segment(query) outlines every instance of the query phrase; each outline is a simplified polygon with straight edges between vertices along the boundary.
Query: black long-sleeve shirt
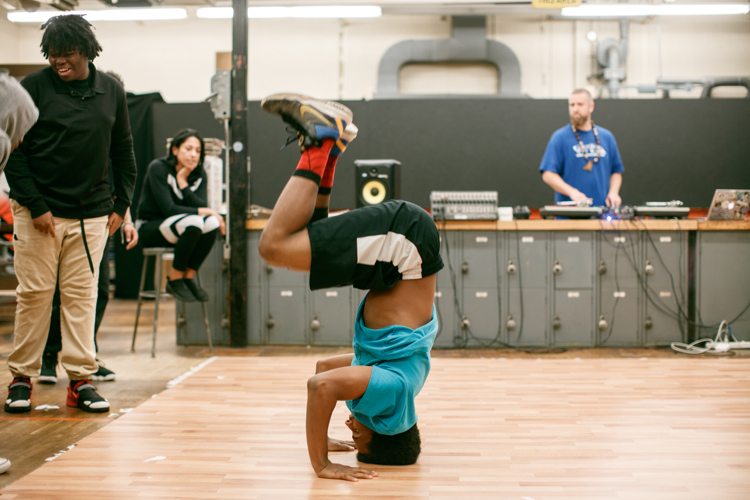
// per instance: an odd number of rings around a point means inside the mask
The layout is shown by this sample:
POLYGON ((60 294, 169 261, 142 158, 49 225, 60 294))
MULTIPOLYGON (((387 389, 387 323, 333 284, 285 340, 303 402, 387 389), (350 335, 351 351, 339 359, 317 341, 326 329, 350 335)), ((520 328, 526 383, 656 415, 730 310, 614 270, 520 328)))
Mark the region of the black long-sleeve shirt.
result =
POLYGON ((30 210, 32 217, 37 217, 49 211, 56 217, 78 219, 93 218, 108 215, 114 211, 123 217, 131 202, 137 174, 125 93, 120 84, 110 76, 97 71, 93 64, 89 63, 90 87, 82 94, 66 83, 49 67, 30 74, 20 82, 29 93, 40 112, 38 121, 25 136, 22 144, 11 154, 5 171, 10 188, 10 197, 30 210), (113 186, 109 177, 110 167, 113 175, 113 186))
POLYGON ((176 169, 167 162, 166 158, 155 160, 149 165, 143 185, 143 190, 138 212, 138 219, 146 221, 166 218, 178 214, 198 214, 198 208, 207 206, 207 176, 202 167, 194 169, 187 178, 188 185, 181 190, 178 185, 176 169))

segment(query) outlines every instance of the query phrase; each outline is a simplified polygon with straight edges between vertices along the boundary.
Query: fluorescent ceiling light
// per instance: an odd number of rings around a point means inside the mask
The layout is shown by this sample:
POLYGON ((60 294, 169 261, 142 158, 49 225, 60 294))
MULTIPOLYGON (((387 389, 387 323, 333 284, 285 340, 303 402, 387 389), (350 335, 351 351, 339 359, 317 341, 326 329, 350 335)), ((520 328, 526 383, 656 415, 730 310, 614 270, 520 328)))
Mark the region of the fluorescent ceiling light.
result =
MULTIPOLYGON (((382 9, 377 6, 353 6, 342 5, 338 6, 308 6, 286 7, 248 7, 248 17, 253 19, 274 18, 373 18, 382 16, 382 9)), ((208 7, 197 9, 196 17, 207 19, 228 19, 233 17, 233 7, 208 7)))
POLYGON ((662 16, 709 15, 743 15, 750 12, 750 4, 687 4, 679 5, 671 4, 667 5, 637 4, 608 4, 592 5, 588 4, 573 8, 562 8, 561 15, 567 17, 639 17, 662 16))
POLYGON ((84 15, 87 20, 91 22, 104 21, 136 21, 159 20, 178 20, 187 18, 187 11, 183 8, 115 8, 102 10, 86 11, 79 10, 62 13, 59 11, 40 11, 34 12, 14 11, 6 13, 9 21, 19 23, 45 23, 49 18, 61 15, 84 15))

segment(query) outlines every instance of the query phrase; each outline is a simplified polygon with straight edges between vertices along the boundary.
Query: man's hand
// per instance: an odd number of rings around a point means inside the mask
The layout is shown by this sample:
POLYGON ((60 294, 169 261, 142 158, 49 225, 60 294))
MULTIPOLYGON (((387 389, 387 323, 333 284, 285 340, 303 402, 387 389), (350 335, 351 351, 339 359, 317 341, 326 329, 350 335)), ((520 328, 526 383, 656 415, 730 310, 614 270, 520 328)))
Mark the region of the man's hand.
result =
POLYGON ((329 437, 328 438, 328 451, 351 451, 355 450, 354 443, 353 441, 342 441, 329 437))
POLYGON ((124 236, 127 243, 126 250, 130 250, 137 245, 139 237, 138 233, 134 226, 132 222, 124 223, 123 230, 124 236))
POLYGON ((123 217, 118 214, 113 212, 109 217, 107 227, 109 230, 109 236, 113 235, 119 228, 123 221, 123 217))
POLYGON ((610 192, 607 196, 606 201, 606 205, 610 207, 619 207, 621 204, 621 197, 616 193, 610 192))
POLYGON ((226 235, 226 224, 224 219, 220 214, 216 213, 215 214, 215 215, 218 219, 220 224, 219 229, 222 235, 226 235))
POLYGON ((360 479, 371 479, 378 476, 377 472, 357 467, 351 467, 330 462, 316 473, 320 478, 335 479, 341 479, 356 482, 360 479))
POLYGON ((55 226, 54 219, 50 211, 38 217, 32 219, 32 222, 35 229, 45 234, 50 234, 54 239, 55 235, 55 226))
POLYGON ((569 195, 572 201, 579 202, 584 202, 590 200, 585 194, 579 191, 574 189, 569 195))

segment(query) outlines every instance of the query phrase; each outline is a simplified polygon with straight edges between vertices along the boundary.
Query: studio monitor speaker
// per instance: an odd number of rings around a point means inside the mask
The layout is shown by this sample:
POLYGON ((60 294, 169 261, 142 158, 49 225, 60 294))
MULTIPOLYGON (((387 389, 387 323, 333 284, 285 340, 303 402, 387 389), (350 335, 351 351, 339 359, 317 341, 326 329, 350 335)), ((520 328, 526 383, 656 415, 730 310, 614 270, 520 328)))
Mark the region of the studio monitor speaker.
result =
POLYGON ((400 161, 387 159, 385 160, 355 160, 356 204, 357 208, 376 205, 389 200, 400 198, 400 182, 399 171, 400 161))

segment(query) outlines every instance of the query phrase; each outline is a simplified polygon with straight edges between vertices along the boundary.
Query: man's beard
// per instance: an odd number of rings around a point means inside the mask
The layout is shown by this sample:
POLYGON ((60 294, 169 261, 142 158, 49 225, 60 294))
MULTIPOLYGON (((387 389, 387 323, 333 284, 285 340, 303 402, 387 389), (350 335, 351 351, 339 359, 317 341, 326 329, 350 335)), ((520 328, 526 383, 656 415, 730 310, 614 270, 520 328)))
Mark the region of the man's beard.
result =
POLYGON ((585 116, 579 115, 577 116, 572 116, 571 119, 571 123, 577 128, 583 126, 587 121, 589 116, 585 116))

